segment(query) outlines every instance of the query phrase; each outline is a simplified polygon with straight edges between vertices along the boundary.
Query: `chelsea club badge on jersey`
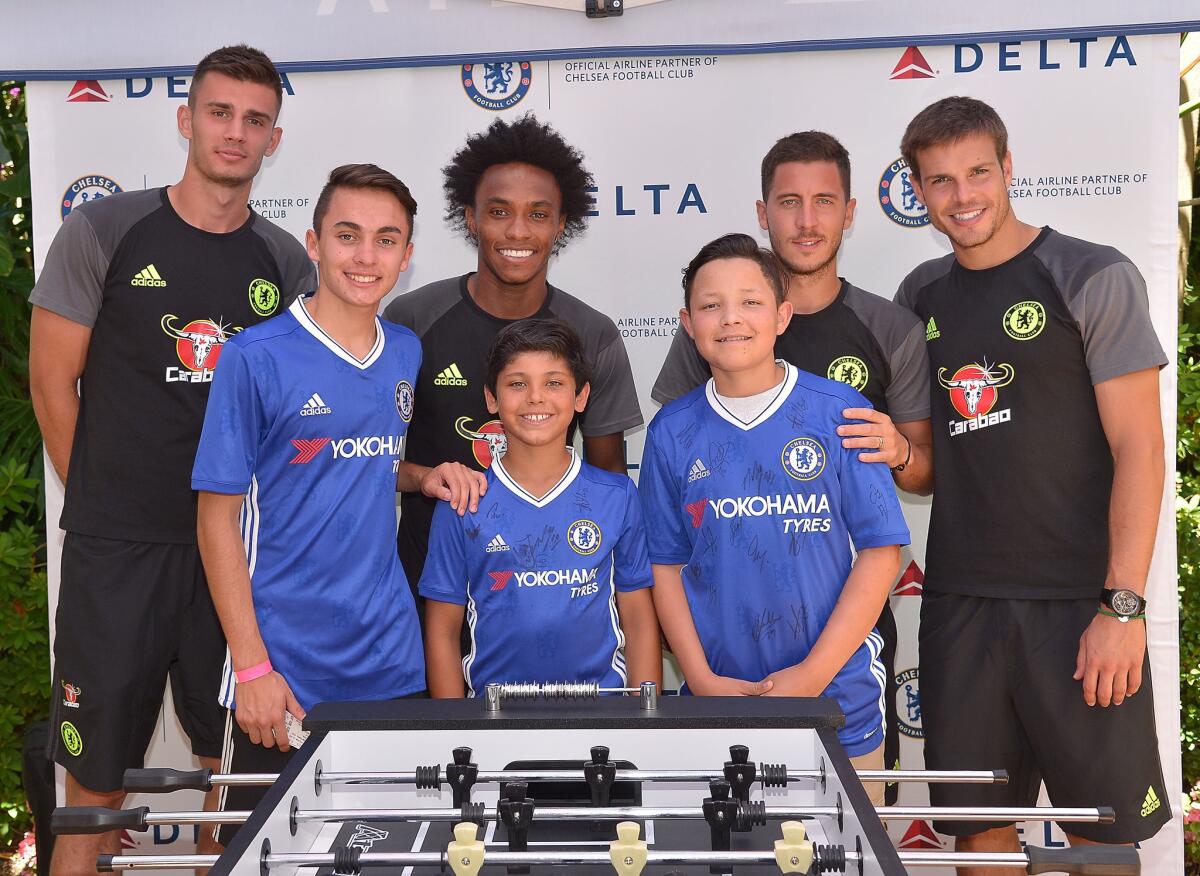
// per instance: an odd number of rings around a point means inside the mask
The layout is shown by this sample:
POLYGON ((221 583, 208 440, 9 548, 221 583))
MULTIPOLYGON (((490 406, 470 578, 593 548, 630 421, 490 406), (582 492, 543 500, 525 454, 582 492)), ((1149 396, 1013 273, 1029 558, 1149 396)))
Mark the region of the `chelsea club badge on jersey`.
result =
POLYGON ((580 519, 571 524, 567 531, 567 540, 572 549, 578 554, 586 556, 595 553, 598 549, 602 539, 601 532, 597 524, 590 520, 580 519))
POLYGON ((823 470, 826 460, 826 451, 818 440, 806 437, 798 437, 789 442, 784 448, 781 455, 782 464, 788 475, 797 480, 806 481, 811 480, 819 476, 823 470))
POLYGON ((403 422, 407 423, 411 421, 414 407, 414 391, 412 385, 407 381, 402 381, 397 384, 395 393, 397 410, 403 422))

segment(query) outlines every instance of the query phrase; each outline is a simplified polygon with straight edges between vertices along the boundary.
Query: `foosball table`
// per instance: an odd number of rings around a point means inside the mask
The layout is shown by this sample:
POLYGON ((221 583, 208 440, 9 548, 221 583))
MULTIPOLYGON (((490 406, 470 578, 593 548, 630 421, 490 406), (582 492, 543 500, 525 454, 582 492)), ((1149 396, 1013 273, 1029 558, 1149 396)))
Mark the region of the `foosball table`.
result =
POLYGON ((254 812, 152 812, 148 809, 59 808, 51 826, 56 833, 140 830, 159 824, 243 825, 223 855, 101 855, 100 871, 211 868, 211 876, 274 876, 377 873, 400 876, 595 873, 613 870, 622 876, 762 872, 896 876, 927 866, 1022 867, 1027 873, 1139 874, 1137 851, 1124 847, 1029 848, 1013 854, 895 850, 882 825, 886 819, 1093 822, 1113 819, 1111 809, 873 807, 862 781, 1003 782, 1008 777, 995 771, 881 771, 856 773, 836 736, 844 719, 831 699, 664 697, 649 683, 630 696, 598 696, 600 689, 589 684, 491 685, 482 699, 320 704, 303 721, 310 735, 281 774, 214 774, 210 771, 129 770, 125 789, 140 792, 233 785, 270 785, 254 812))

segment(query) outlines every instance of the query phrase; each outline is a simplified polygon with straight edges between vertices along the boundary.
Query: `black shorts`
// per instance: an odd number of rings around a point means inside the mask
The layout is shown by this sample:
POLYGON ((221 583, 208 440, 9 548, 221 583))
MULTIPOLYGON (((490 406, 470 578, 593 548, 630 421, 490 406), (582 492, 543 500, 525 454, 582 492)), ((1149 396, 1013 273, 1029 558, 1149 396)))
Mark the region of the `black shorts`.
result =
MULTIPOLYGON (((233 710, 228 710, 225 728, 225 742, 220 770, 224 773, 281 773, 297 750, 293 748, 285 752, 274 746, 269 748, 253 743, 237 722, 233 710)), ((235 786, 223 787, 219 808, 223 811, 250 810, 256 808, 268 791, 270 786, 235 786)), ((217 839, 224 846, 228 846, 238 831, 240 824, 221 825, 217 833, 217 839)), ((403 699, 423 699, 428 697, 427 691, 421 691, 398 698, 403 699)))
POLYGON ((129 542, 68 533, 63 546, 61 581, 57 611, 49 755, 86 788, 100 793, 120 790, 125 769, 141 767, 161 707, 165 683, 170 679, 176 713, 197 757, 220 756, 225 711, 217 701, 226 646, 195 545, 129 542))
MULTIPOLYGON (((934 593, 927 589, 923 596, 920 631, 920 701, 925 738, 925 765, 930 770, 1005 769, 1011 778, 1007 785, 931 784, 930 797, 934 806, 1035 806, 1042 780, 1053 806, 1061 807, 1113 806, 1117 816, 1115 824, 1060 823, 1066 833, 1101 843, 1129 843, 1150 838, 1170 819, 1170 804, 1160 765, 1149 663, 1144 662, 1142 688, 1120 706, 1088 707, 1083 699, 1081 682, 1073 680, 1080 637, 1096 614, 1097 600, 1008 600, 934 593)), ((978 822, 934 822, 939 832, 963 837, 1007 824, 978 822)))

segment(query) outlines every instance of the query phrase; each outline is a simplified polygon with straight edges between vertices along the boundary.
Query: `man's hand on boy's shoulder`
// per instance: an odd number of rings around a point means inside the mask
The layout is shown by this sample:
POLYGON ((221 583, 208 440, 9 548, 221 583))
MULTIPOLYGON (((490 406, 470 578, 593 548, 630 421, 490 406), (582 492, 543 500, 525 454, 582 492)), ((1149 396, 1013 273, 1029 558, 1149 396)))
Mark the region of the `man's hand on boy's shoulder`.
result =
POLYGON ((461 516, 469 510, 473 513, 477 511, 479 499, 487 492, 486 475, 457 462, 446 462, 427 470, 422 476, 420 484, 421 492, 429 497, 449 502, 453 509, 461 516))
POLYGON ((860 449, 868 452, 859 453, 860 462, 885 463, 891 468, 904 462, 907 452, 907 441, 889 416, 873 408, 850 408, 843 411, 845 419, 861 422, 849 422, 838 427, 837 432, 842 438, 842 446, 847 449, 860 449))

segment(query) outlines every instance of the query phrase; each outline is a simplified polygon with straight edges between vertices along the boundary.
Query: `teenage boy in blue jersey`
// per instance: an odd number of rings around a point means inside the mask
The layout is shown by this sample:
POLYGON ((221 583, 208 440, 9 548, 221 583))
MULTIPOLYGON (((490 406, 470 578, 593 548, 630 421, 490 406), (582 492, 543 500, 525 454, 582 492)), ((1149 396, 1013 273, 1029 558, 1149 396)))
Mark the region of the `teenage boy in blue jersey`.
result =
POLYGON ((705 245, 684 271, 681 321, 714 375, 707 383, 663 407, 649 426, 639 481, 655 579, 654 598, 666 637, 693 694, 708 695, 832 696, 847 716, 839 739, 860 767, 881 768, 885 675, 879 656, 883 641, 873 627, 899 566, 899 547, 910 539, 886 468, 858 464, 857 449, 844 449, 837 433, 844 409, 870 406, 854 388, 804 372, 774 357, 775 341, 790 319, 785 270, 775 256, 746 235, 730 234, 705 245), (852 563, 851 539, 858 554, 852 563))
MULTIPOLYGON (((378 320, 376 310, 412 257, 411 228, 416 205, 405 183, 375 165, 345 165, 334 170, 316 203, 306 248, 318 265, 318 288, 276 318, 238 333, 224 346, 191 479, 198 492, 198 541, 212 595, 230 650, 220 701, 236 711, 227 731, 225 771, 274 772, 290 757, 286 714, 299 719, 316 703, 329 700, 381 700, 424 693, 424 664, 415 605, 394 548, 396 490, 421 490, 463 511, 477 500, 483 477, 454 462, 430 470, 401 462, 400 453, 414 405, 413 387, 421 360, 421 345, 411 330, 378 320)), ((233 789, 224 803, 233 808, 252 808, 264 790, 233 789)))
POLYGON ((622 687, 647 681, 661 682, 661 647, 650 588, 653 582, 638 497, 631 479, 584 463, 566 441, 573 418, 585 408, 590 388, 582 344, 573 329, 559 320, 525 319, 501 329, 488 353, 484 397, 489 413, 500 418, 507 436, 507 452, 493 461, 486 475, 487 489, 477 508, 462 516, 443 500, 435 509, 428 555, 418 589, 426 601, 426 655, 430 693, 435 697, 476 696, 491 682, 598 682, 605 687, 622 687), (471 644, 465 658, 459 641, 465 615, 471 644))

